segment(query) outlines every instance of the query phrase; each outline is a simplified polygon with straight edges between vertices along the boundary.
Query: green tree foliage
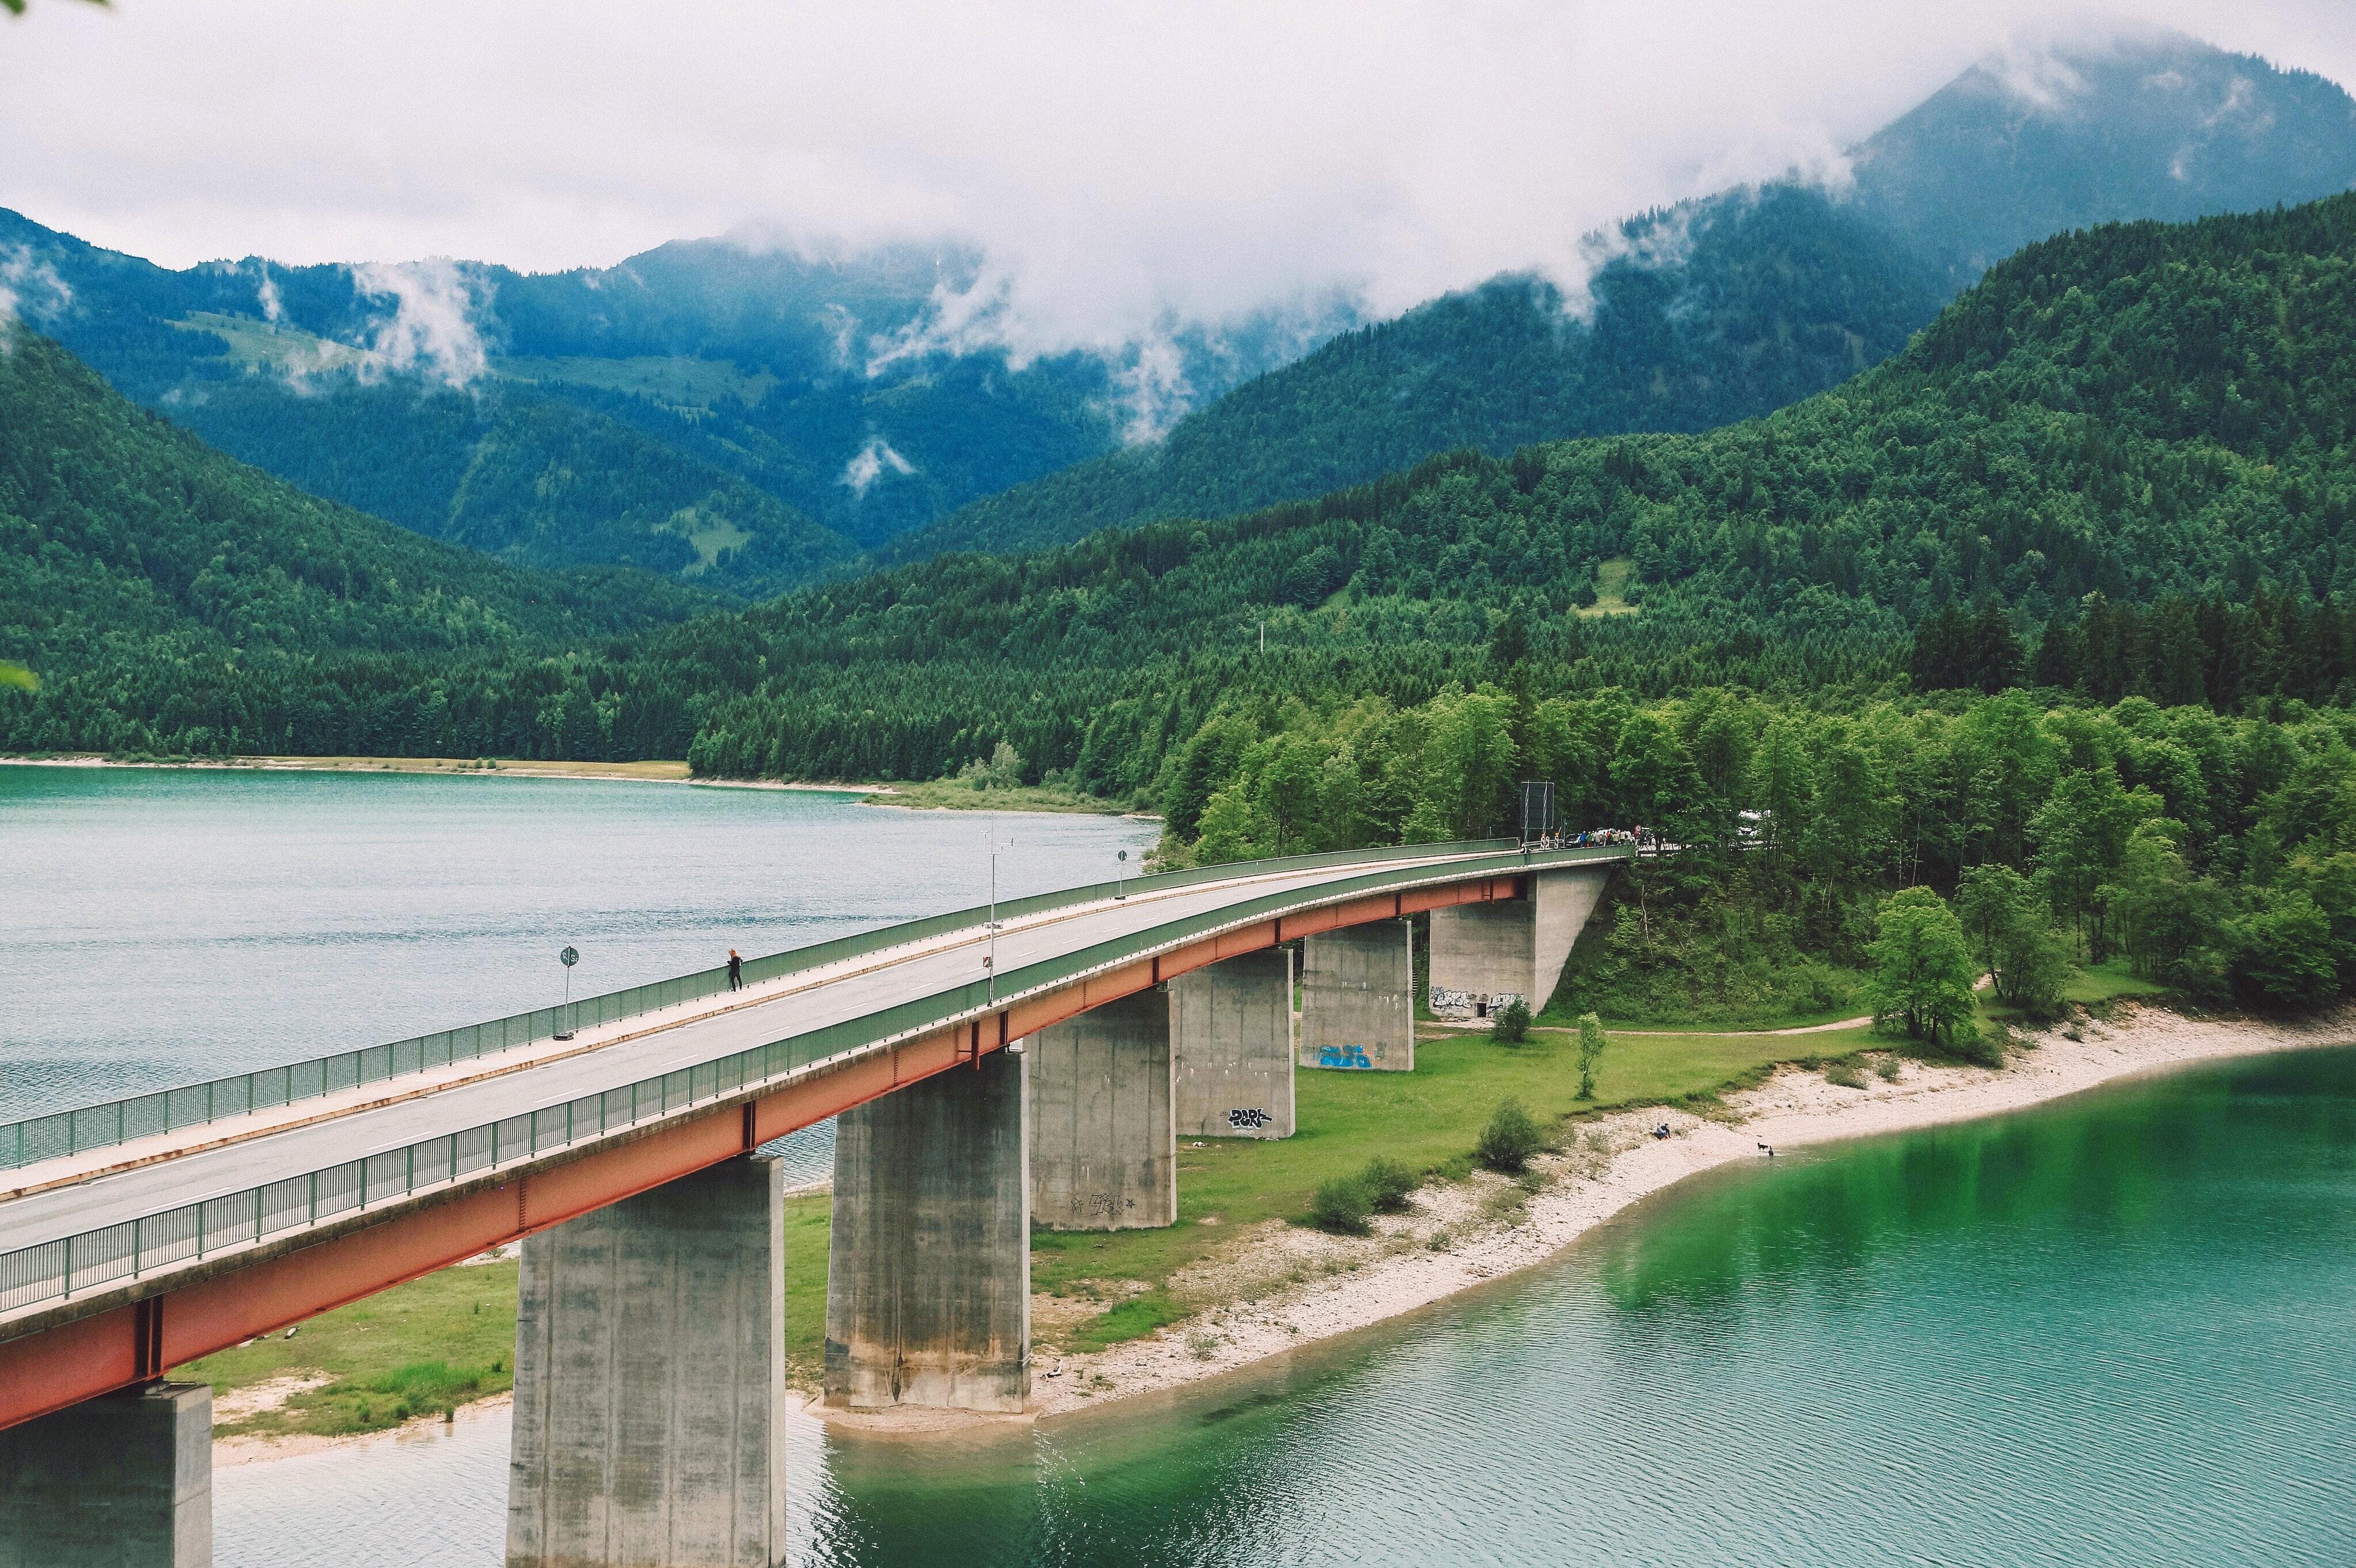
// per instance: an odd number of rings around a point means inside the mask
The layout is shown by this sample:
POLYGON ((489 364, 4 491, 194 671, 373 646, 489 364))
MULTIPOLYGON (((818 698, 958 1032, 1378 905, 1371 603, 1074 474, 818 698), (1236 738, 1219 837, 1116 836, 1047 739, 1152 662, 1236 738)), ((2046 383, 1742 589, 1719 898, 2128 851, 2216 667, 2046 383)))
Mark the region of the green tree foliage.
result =
POLYGON ((1370 1160, 1359 1174, 1359 1178, 1369 1197, 1373 1208, 1376 1212, 1394 1213, 1405 1211, 1418 1183, 1415 1174, 1401 1163, 1387 1156, 1378 1155, 1370 1160))
POLYGON ((1509 1099, 1500 1103, 1478 1137, 1474 1151, 1475 1159, 1485 1168, 1505 1175, 1518 1175, 1545 1146, 1544 1133, 1518 1100, 1509 1099))
POLYGON ((1516 996, 1494 1015, 1491 1037, 1501 1045, 1518 1046, 1528 1041, 1532 1013, 1526 1002, 1516 996))
POLYGON ((1977 962, 1987 971, 1998 1001, 2035 1012, 2048 1012, 2057 1006, 2076 968, 2065 940, 2053 929, 2046 901, 2031 882, 2009 866, 1997 865, 1973 867, 1963 874, 1954 906, 1977 962))
POLYGON ((1883 901, 1877 914, 1878 935, 1867 950, 1872 965, 1869 987, 1877 1022, 1901 1026, 1909 1036, 1945 1047, 1972 1038, 1974 967, 1965 932, 1954 911, 1930 888, 1918 886, 1901 889, 1883 901))
POLYGON ((1364 1175, 1354 1173, 1332 1176, 1320 1183, 1313 1196, 1311 1211, 1312 1221, 1318 1228, 1337 1234, 1363 1234, 1367 1230, 1369 1219, 1376 1208, 1375 1195, 1364 1175))
POLYGON ((1594 1072, 1605 1050, 1608 1040, 1600 1017, 1590 1011, 1579 1018, 1578 1059, 1580 1076, 1579 1098, 1589 1101, 1594 1099, 1594 1072))

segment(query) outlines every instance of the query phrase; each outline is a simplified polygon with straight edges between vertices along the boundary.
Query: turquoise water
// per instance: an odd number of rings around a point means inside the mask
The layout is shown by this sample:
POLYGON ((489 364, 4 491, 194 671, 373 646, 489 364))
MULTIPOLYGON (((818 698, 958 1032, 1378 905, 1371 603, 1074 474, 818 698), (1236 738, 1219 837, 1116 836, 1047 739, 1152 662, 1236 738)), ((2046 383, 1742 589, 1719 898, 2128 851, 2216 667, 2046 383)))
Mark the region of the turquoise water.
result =
MULTIPOLYGON (((2356 1563, 2356 1048, 2237 1062, 2113 1088, 2022 1113, 1714 1172, 1648 1201, 1540 1272, 1187 1396, 1131 1402, 1084 1420, 976 1440, 879 1444, 798 1422, 791 1435, 793 1562, 851 1568, 936 1564, 1227 1568, 1276 1564, 2356 1563)), ((715 944, 763 949, 972 900, 982 871, 980 823, 772 794, 559 781, 0 771, 0 1082, 22 1100, 248 1066, 317 1042, 353 1044, 528 1004, 555 944, 574 940, 610 985, 702 963, 715 944)), ((508 1434, 496 1415, 433 1437, 222 1471, 215 1483, 219 1560, 228 1568, 490 1568, 501 1556, 508 1434)), ((1010 887, 1078 881, 1150 825, 1016 817, 1010 887)))
MULTIPOLYGON (((791 1435, 793 1563, 859 1568, 931 1564, 1237 1568, 1301 1564, 2308 1564, 2356 1563, 2356 1048, 2228 1063, 2108 1089, 2002 1119, 1886 1138, 1708 1174, 1652 1199, 1536 1273, 1191 1395, 1135 1402, 1076 1422, 978 1440, 893 1444, 837 1436, 802 1421, 791 1435)), ((216 1498, 222 1563, 235 1568, 496 1563, 502 1541, 507 1427, 495 1418, 423 1443, 223 1472, 216 1498)))
POLYGON ((879 810, 845 796, 590 780, 289 772, 0 768, 0 1122, 554 1004, 564 993, 560 949, 577 948, 573 994, 591 994, 717 965, 732 946, 755 955, 980 902, 989 895, 988 834, 1001 839, 1001 892, 1019 895, 1112 876, 1120 848, 1136 859, 1156 839, 1155 824, 1109 818, 879 810))

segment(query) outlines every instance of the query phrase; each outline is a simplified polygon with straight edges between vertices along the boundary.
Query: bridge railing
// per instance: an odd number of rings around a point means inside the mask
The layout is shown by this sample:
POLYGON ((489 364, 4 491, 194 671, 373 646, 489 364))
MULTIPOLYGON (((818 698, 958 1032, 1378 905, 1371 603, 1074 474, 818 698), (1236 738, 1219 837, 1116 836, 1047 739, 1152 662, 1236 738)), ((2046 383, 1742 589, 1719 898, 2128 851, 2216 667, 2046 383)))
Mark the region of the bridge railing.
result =
POLYGON ((138 1276, 150 1270, 270 1239, 379 1204, 453 1183, 773 1082, 891 1041, 928 1032, 1198 937, 1356 895, 1472 875, 1623 859, 1632 852, 1619 847, 1483 856, 1421 873, 1376 872, 1308 888, 1281 890, 1116 938, 985 979, 626 1085, 225 1196, 0 1254, 0 1314, 138 1276))
MULTIPOLYGON (((718 996, 730 989, 724 965, 706 970, 485 1022, 216 1079, 0 1124, 0 1171, 336 1094, 718 996)), ((1492 840, 1322 854, 1184 870, 1088 885, 1002 901, 996 907, 1001 921, 1113 897, 1119 889, 1145 894, 1233 877, 1401 858, 1494 852, 1512 841, 1492 840)), ((743 966, 747 986, 812 971, 978 925, 989 917, 986 905, 880 928, 751 960, 743 966)))

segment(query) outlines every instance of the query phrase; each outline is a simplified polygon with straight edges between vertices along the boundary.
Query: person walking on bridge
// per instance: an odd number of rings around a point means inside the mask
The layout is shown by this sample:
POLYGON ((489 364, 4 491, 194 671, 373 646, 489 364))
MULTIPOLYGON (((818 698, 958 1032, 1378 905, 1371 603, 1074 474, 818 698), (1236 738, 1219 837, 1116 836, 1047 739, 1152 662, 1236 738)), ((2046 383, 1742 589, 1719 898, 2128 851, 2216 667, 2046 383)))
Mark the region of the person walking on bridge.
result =
POLYGON ((730 989, 734 992, 741 989, 742 980, 742 960, 737 950, 733 949, 729 952, 727 968, 730 989))

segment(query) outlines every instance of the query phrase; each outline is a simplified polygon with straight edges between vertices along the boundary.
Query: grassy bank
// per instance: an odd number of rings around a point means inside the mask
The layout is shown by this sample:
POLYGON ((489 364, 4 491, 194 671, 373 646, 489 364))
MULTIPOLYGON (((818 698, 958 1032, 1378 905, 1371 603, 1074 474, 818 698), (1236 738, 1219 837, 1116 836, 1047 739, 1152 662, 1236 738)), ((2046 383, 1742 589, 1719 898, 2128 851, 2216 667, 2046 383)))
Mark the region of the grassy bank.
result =
MULTIPOLYGON (((1178 1149, 1180 1223, 1171 1229, 1100 1234, 1034 1231, 1032 1285, 1076 1308, 1076 1325, 1057 1331, 1056 1348, 1086 1351, 1149 1333, 1204 1305, 1173 1291, 1172 1279, 1266 1219, 1302 1219, 1318 1184, 1383 1153, 1419 1172, 1460 1172, 1482 1126, 1502 1100, 1516 1097, 1546 1125, 1579 1114, 1657 1103, 1707 1110, 1719 1094, 1755 1083, 1781 1061, 1835 1061, 1895 1046, 1861 1026, 1800 1036, 1726 1034, 1614 1035, 1601 1064, 1595 1101, 1578 1101, 1574 1031, 1540 1026, 1521 1047, 1429 1025, 1420 1029, 1413 1074, 1301 1071, 1296 1086, 1299 1132, 1289 1141, 1187 1140, 1178 1149)), ((219 1396, 289 1377, 316 1383, 273 1408, 223 1421, 224 1432, 343 1434, 379 1428, 508 1388, 511 1373, 517 1266, 509 1262, 446 1270, 311 1321, 294 1340, 275 1337, 198 1361, 180 1374, 212 1381, 219 1396)), ((814 1387, 820 1370, 830 1199, 820 1194, 787 1199, 783 1228, 788 1367, 797 1384, 814 1387)), ((2123 972, 2096 970, 2079 983, 2090 1004, 2149 989, 2123 972)))
POLYGON ((866 803, 912 809, 1078 813, 1120 815, 1128 810, 1124 805, 1059 787, 1030 786, 976 789, 969 781, 955 779, 892 783, 889 792, 866 795, 866 803))
POLYGON ((175 1378, 210 1382, 215 1390, 217 1431, 224 1434, 347 1434, 381 1429, 504 1391, 511 1386, 517 1307, 518 1263, 503 1261, 446 1269, 307 1321, 289 1339, 283 1333, 223 1351, 174 1369, 175 1378), (258 1391, 262 1408, 250 1408, 258 1391))

